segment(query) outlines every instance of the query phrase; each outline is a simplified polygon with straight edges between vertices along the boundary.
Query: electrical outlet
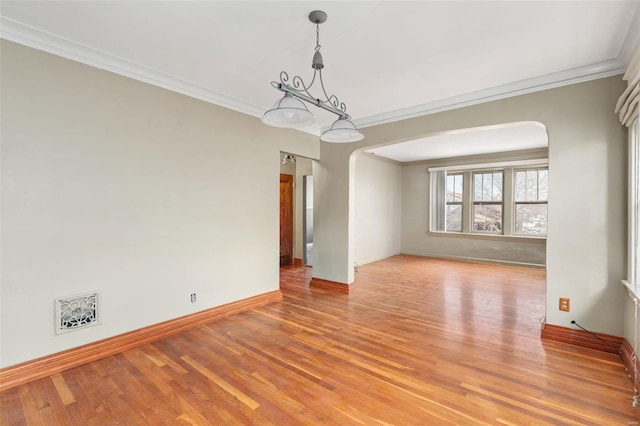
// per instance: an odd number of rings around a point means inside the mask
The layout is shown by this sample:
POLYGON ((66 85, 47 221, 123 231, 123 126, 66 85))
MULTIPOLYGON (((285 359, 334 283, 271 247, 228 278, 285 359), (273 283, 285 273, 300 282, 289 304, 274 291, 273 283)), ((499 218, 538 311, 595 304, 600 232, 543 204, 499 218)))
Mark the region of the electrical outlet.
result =
POLYGON ((569 312, 570 310, 570 299, 568 298, 560 298, 559 301, 559 310, 569 312))
POLYGON ((192 293, 190 296, 191 300, 191 303, 195 303, 197 298, 196 293, 192 293))

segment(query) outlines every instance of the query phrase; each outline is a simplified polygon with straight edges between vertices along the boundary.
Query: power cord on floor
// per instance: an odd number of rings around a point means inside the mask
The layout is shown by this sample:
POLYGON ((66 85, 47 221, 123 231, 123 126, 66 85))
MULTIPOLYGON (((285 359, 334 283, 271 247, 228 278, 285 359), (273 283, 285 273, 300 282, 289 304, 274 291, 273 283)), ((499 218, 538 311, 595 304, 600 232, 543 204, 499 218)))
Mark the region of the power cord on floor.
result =
POLYGON ((616 348, 617 347, 613 345, 600 337, 594 333, 581 326, 575 321, 574 322, 572 319, 571 324, 575 325, 581 329, 583 330, 612 348, 616 348))

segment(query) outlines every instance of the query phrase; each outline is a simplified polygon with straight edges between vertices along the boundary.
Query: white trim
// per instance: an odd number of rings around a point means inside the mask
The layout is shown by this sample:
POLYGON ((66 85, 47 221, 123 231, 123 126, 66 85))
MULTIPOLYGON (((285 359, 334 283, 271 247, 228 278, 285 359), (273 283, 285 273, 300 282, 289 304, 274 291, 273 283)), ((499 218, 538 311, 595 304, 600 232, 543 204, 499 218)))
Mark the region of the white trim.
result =
POLYGON ((455 171, 474 170, 509 167, 520 166, 548 166, 548 158, 543 159, 527 160, 519 160, 500 162, 485 163, 454 166, 445 166, 428 168, 427 172, 446 171, 455 171))
MULTIPOLYGON (((5 17, 0 16, 0 38, 4 39, 134 79, 178 93, 256 117, 262 117, 265 108, 242 101, 218 92, 210 90, 190 82, 76 42, 5 17)), ((495 87, 467 94, 353 120, 358 128, 363 128, 407 119, 524 94, 624 73, 624 64, 618 59, 612 60, 495 87)), ((322 130, 319 126, 309 126, 299 130, 319 136, 322 130)))
POLYGON ((623 74, 625 69, 624 63, 616 58, 612 60, 545 75, 466 94, 389 112, 352 120, 359 129, 393 122, 460 108, 511 97, 593 80, 623 74))

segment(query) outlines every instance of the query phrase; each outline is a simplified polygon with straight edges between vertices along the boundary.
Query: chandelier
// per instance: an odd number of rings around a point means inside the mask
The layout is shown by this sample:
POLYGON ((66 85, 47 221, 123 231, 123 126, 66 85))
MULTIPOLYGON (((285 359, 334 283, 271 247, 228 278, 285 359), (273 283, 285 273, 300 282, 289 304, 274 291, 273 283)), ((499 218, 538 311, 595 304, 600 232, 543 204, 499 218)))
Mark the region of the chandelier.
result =
POLYGON ((319 10, 309 13, 309 20, 316 25, 316 46, 312 62, 313 76, 310 84, 306 85, 302 78, 296 75, 290 81, 288 74, 282 70, 280 74, 280 82, 272 81, 271 85, 285 94, 270 110, 266 111, 262 118, 262 122, 271 126, 289 128, 299 128, 311 125, 315 121, 312 113, 308 110, 303 101, 337 115, 338 118, 329 129, 322 133, 321 141, 339 143, 360 141, 364 137, 355 126, 350 117, 346 112, 346 105, 334 95, 328 95, 322 77, 323 60, 320 52, 319 35, 319 25, 327 20, 327 14, 319 10), (316 81, 318 80, 324 99, 318 98, 311 94, 310 90, 316 81))

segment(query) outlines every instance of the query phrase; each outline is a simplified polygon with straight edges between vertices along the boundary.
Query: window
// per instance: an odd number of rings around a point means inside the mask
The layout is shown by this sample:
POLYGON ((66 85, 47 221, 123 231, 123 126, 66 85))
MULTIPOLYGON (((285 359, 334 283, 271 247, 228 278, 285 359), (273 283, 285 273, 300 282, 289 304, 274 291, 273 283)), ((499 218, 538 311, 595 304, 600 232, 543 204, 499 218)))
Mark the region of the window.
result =
POLYGON ((447 231, 462 232, 462 214, 463 192, 463 174, 459 173, 460 174, 447 174, 446 179, 446 199, 445 230, 447 231))
POLYGON ((501 171, 499 172, 487 172, 473 173, 474 196, 473 199, 473 231, 479 232, 502 233, 502 204, 503 182, 503 175, 501 171))
POLYGON ((514 233, 522 235, 546 235, 547 231, 547 212, 548 190, 548 169, 515 170, 515 222, 514 233))
POLYGON ((435 232, 516 236, 545 238, 547 231, 548 172, 546 159, 541 159, 454 167, 438 167, 429 169, 431 194, 430 209, 430 231, 435 232))

